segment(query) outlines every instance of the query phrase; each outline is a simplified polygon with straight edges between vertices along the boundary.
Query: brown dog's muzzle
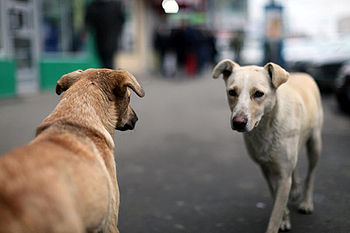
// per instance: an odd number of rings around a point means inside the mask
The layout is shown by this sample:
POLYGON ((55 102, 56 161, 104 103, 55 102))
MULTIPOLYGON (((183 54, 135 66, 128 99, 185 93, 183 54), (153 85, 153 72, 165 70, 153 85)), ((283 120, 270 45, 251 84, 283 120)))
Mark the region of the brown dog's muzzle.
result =
POLYGON ((116 127, 117 130, 124 131, 129 130, 133 130, 135 126, 137 121, 138 121, 138 118, 136 114, 133 109, 131 109, 132 111, 128 120, 124 125, 120 127, 116 127))

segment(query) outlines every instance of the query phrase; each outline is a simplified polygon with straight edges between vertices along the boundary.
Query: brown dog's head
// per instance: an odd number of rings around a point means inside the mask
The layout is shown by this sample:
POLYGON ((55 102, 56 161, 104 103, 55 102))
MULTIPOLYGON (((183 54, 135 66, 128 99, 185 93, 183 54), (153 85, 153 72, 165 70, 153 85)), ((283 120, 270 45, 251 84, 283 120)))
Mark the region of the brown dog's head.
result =
POLYGON ((66 91, 64 97, 69 97, 73 99, 78 98, 82 98, 81 103, 93 106, 97 115, 99 115, 105 125, 113 125, 113 128, 123 131, 126 130, 132 130, 135 126, 136 122, 138 119, 136 114, 133 109, 129 106, 131 93, 128 89, 129 86, 139 97, 144 97, 145 93, 143 89, 137 81, 135 77, 127 71, 123 70, 99 69, 89 69, 84 71, 78 70, 67 74, 63 76, 57 81, 56 92, 59 96, 62 92, 66 91))

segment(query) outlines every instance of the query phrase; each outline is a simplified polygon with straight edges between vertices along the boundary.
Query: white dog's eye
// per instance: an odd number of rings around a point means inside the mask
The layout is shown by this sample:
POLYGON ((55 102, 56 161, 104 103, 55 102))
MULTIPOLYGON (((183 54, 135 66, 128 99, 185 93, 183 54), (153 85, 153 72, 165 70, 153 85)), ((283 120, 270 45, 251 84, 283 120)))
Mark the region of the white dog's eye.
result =
POLYGON ((237 92, 233 89, 232 89, 228 91, 228 94, 233 97, 234 97, 238 96, 237 92))
POLYGON ((263 96, 264 94, 264 93, 260 91, 256 91, 253 96, 255 98, 259 98, 263 96))

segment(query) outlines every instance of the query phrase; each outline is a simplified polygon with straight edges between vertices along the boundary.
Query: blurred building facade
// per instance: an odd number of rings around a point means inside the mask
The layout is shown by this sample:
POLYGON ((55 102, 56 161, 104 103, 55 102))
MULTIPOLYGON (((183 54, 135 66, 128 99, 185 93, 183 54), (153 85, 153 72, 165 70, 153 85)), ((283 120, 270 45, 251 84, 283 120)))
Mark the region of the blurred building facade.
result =
MULTIPOLYGON (((0 96, 5 96, 50 89, 54 88, 56 81, 61 75, 76 69, 83 69, 100 66, 95 51, 94 42, 90 36, 83 36, 85 28, 84 17, 86 4, 92 0, 0 0, 0 67, 2 71, 0 82, 0 96)), ((155 30, 160 27, 171 28, 176 27, 185 20, 197 27, 207 28, 214 31, 218 39, 219 46, 230 46, 219 43, 233 37, 234 31, 243 30, 247 22, 247 0, 177 0, 180 10, 178 14, 165 14, 160 1, 156 0, 123 0, 126 12, 126 20, 121 40, 120 51, 115 59, 118 68, 127 69, 134 73, 140 73, 153 70, 155 65, 153 44, 153 35, 155 30)))
MULTIPOLYGON (((55 88, 56 81, 61 75, 76 69, 96 68, 100 66, 96 53, 93 37, 86 34, 84 18, 86 4, 92 0, 0 0, 0 67, 2 71, 0 78, 0 96, 7 96, 55 88)), ((119 56, 115 60, 118 68, 124 68, 134 72, 141 72, 150 67, 151 41, 152 28, 156 27, 156 23, 164 21, 162 12, 155 6, 155 2, 144 0, 123 0, 126 12, 126 19, 119 56)))
POLYGON ((77 69, 97 66, 98 62, 93 55, 92 45, 90 41, 84 42, 80 35, 84 29, 84 8, 87 1, 81 0, 52 0, 48 1, 42 0, 0 0, 0 15, 1 19, 0 30, 0 66, 3 71, 0 77, 0 95, 4 96, 11 95, 34 92, 40 90, 50 89, 55 86, 55 82, 62 74, 77 69))

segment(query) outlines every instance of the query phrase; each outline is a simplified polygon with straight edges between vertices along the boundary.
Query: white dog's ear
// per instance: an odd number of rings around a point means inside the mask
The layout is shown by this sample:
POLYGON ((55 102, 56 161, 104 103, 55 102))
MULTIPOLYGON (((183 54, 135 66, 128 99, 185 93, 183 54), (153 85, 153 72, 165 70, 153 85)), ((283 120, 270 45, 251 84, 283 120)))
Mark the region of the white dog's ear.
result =
POLYGON ((82 71, 83 70, 77 70, 70 73, 64 75, 57 81, 56 88, 56 93, 59 95, 63 92, 67 90, 73 83, 80 79, 82 71))
POLYGON ((212 75, 213 78, 216 79, 221 75, 219 74, 223 74, 223 78, 226 79, 230 76, 234 69, 239 67, 240 66, 236 63, 229 59, 225 59, 220 62, 214 67, 212 75))
POLYGON ((281 67, 279 65, 269 62, 264 67, 268 74, 271 79, 272 83, 275 88, 278 88, 279 86, 287 81, 289 77, 289 73, 281 67))
POLYGON ((145 96, 145 92, 141 85, 138 82, 134 76, 129 72, 125 70, 113 70, 113 74, 114 74, 117 80, 120 80, 120 83, 118 83, 123 92, 126 91, 127 86, 128 87, 130 88, 141 98, 145 96))

